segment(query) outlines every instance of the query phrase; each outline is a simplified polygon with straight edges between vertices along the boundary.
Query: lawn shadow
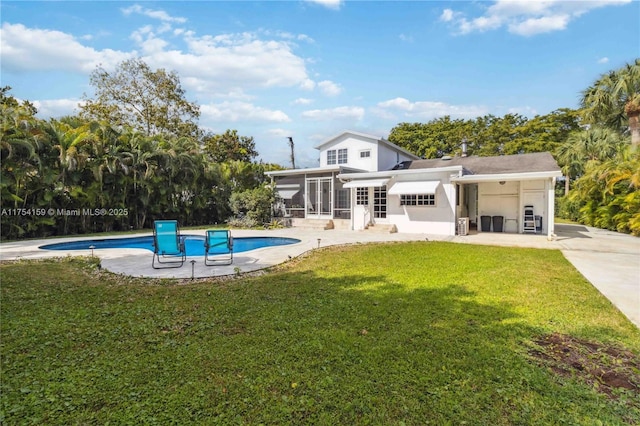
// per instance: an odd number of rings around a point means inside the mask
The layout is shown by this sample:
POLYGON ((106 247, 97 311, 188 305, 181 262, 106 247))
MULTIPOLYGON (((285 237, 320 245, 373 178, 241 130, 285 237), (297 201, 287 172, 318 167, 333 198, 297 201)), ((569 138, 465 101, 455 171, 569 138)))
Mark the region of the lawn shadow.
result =
MULTIPOLYGON (((409 415, 413 423, 421 424, 433 418, 457 421, 500 422, 497 412, 518 412, 518 395, 527 376, 548 377, 528 360, 521 342, 540 334, 540 330, 525 324, 515 309, 507 304, 480 303, 477 294, 467 289, 463 283, 443 283, 432 288, 411 288, 382 276, 350 275, 326 279, 306 270, 302 275, 286 272, 257 280, 266 287, 264 295, 272 305, 253 312, 256 328, 247 332, 270 340, 269 355, 261 359, 261 367, 268 370, 272 366, 288 366, 279 372, 297 385, 296 393, 314 401, 314 410, 302 410, 292 422, 317 421, 319 412, 335 409, 336 400, 348 399, 332 417, 332 422, 351 424, 367 421, 383 421, 370 408, 378 405, 385 413, 383 419, 400 419, 409 415), (435 410, 444 414, 433 416, 435 410)), ((546 381, 540 392, 551 383, 546 381)))

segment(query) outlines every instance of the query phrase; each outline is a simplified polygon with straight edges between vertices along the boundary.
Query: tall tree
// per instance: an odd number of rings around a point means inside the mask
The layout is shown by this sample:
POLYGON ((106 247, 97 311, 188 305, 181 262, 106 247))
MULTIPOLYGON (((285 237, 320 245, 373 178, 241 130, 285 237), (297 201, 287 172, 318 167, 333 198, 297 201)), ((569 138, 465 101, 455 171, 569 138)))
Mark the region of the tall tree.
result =
POLYGON ((503 117, 488 115, 471 120, 452 119, 448 116, 432 120, 427 123, 401 123, 392 129, 389 136, 390 141, 424 158, 437 158, 446 155, 459 155, 461 151, 461 141, 467 139, 467 155, 488 156, 534 152, 553 151, 565 140, 572 131, 579 129, 579 117, 577 111, 563 108, 542 116, 535 116, 532 120, 517 114, 508 114, 503 117))
POLYGON ((591 164, 597 164, 614 158, 618 153, 622 152, 624 147, 628 142, 612 129, 599 127, 594 128, 572 133, 568 138, 566 142, 557 149, 556 154, 559 162, 565 175, 565 195, 569 192, 569 180, 577 178, 583 175, 587 167, 591 164))
POLYGON ((215 162, 221 163, 233 161, 251 162, 258 154, 255 148, 255 143, 253 137, 239 136, 236 130, 228 130, 223 134, 208 134, 203 137, 204 150, 211 160, 215 162))
POLYGON ((187 100, 177 73, 160 69, 153 71, 142 59, 132 59, 121 62, 114 72, 109 72, 100 66, 91 74, 90 83, 95 88, 95 98, 88 98, 85 94, 85 104, 80 106, 82 116, 91 120, 101 121, 105 120, 115 127, 129 126, 149 136, 160 134, 176 136, 197 136, 198 130, 197 121, 200 115, 199 106, 187 100))
POLYGON ((631 143, 636 149, 640 144, 640 58, 631 63, 602 75, 588 88, 582 92, 581 104, 584 109, 584 115, 587 123, 596 124, 612 128, 619 131, 624 131, 628 129, 631 135, 631 143))

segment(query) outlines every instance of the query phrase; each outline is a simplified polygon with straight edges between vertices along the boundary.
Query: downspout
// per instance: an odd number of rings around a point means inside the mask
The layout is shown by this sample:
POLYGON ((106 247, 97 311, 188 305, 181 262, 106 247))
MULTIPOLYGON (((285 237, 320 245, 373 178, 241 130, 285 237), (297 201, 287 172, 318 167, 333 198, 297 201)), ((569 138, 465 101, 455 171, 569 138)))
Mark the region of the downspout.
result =
MULTIPOLYGON (((349 188, 350 194, 350 198, 349 196, 350 204, 350 230, 354 230, 355 228, 355 223, 354 225, 355 217, 354 199, 355 200, 354 194, 355 188, 351 188, 350 190, 349 188)), ((341 178, 337 178, 342 184, 350 182, 351 181, 346 181, 341 178)))
MULTIPOLYGON (((452 224, 453 224, 453 235, 455 238, 457 227, 458 222, 457 211, 457 205, 456 201, 459 194, 457 194, 457 190, 458 182, 451 182, 451 178, 461 178, 463 175, 463 169, 459 169, 457 175, 450 175, 450 184, 452 184, 454 192, 453 205, 453 214, 454 216, 452 224)), ((465 157, 466 155, 466 139, 465 141, 465 157)), ((460 201, 462 205, 462 200, 460 200, 460 201)))
POLYGON ((450 205, 453 217, 450 223, 450 235, 455 237, 456 233, 457 221, 457 202, 456 204, 457 196, 457 182, 452 179, 461 177, 462 172, 461 170, 456 174, 450 175, 448 184, 450 185, 451 189, 449 195, 450 205))
POLYGON ((555 239, 555 231, 554 227, 555 219, 555 184, 557 178, 553 177, 549 180, 547 180, 547 185, 549 185, 547 193, 548 198, 547 207, 548 211, 547 228, 547 238, 550 242, 555 239))

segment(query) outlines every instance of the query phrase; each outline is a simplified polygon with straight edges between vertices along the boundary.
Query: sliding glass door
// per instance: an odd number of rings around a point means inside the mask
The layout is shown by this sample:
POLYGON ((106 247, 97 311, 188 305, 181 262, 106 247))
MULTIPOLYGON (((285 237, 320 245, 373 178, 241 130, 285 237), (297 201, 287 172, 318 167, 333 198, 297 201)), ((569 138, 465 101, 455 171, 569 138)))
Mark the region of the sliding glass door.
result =
POLYGON ((306 183, 306 218, 332 218, 333 192, 332 178, 328 177, 329 178, 307 178, 306 183))

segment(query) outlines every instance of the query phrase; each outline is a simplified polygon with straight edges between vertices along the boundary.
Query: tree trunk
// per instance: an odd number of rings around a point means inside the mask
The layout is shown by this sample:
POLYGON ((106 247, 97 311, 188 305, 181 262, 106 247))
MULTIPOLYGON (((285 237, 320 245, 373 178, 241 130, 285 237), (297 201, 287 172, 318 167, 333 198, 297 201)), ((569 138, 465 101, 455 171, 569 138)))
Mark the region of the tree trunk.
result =
POLYGON ((569 192, 570 188, 570 176, 567 174, 565 177, 565 191, 564 195, 567 196, 569 192))
POLYGON ((633 149, 637 149, 640 145, 640 111, 634 111, 634 113, 629 113, 628 116, 629 127, 631 135, 631 144, 633 149))

